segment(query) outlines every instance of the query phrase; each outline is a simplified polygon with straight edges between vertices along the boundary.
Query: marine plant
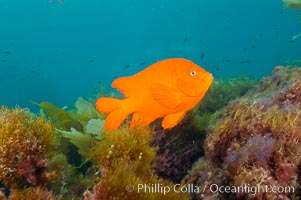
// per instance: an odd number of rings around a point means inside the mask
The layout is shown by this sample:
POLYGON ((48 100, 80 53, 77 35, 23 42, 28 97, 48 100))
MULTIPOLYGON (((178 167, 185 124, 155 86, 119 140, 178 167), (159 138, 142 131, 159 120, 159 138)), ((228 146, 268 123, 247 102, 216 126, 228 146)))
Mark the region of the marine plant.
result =
MULTIPOLYGON (((12 109, 1 105, 0 110, 0 181, 10 194, 8 198, 10 200, 19 199, 17 200, 34 199, 60 199, 60 197, 52 194, 49 190, 50 183, 57 180, 57 171, 50 168, 51 158, 56 154, 58 138, 51 123, 42 117, 39 117, 29 112, 29 110, 16 107, 12 109)), ((1 198, 6 199, 5 195, 3 193, 1 198)))
POLYGON ((88 122, 89 120, 94 119, 104 119, 104 115, 103 115, 96 111, 95 107, 93 103, 80 97, 79 97, 76 102, 75 101, 74 107, 68 108, 69 107, 58 108, 57 106, 50 102, 33 103, 41 108, 44 115, 46 115, 55 126, 57 128, 68 131, 72 128, 74 128, 78 130, 79 131, 83 131, 84 127, 88 122))
POLYGON ((180 193, 176 193, 172 190, 164 195, 162 192, 140 192, 136 189, 138 184, 146 184, 150 186, 153 184, 158 184, 162 186, 168 186, 172 189, 173 185, 171 182, 161 179, 154 173, 152 163, 154 161, 156 153, 156 148, 150 145, 153 137, 153 133, 150 129, 146 128, 128 129, 130 128, 122 128, 112 131, 104 131, 102 141, 95 144, 95 149, 96 153, 92 151, 93 159, 91 159, 99 165, 99 172, 98 183, 93 187, 93 191, 87 191, 85 194, 85 200, 110 199, 122 199, 126 200, 137 199, 147 200, 152 199, 190 199, 188 194, 180 193), (134 186, 133 191, 127 191, 126 189, 128 185, 134 186))
POLYGON ((55 194, 59 194, 64 199, 82 199, 82 195, 86 188, 91 187, 94 183, 94 178, 93 178, 96 166, 90 166, 84 171, 80 168, 69 163, 67 158, 63 153, 58 153, 51 159, 49 165, 49 169, 53 170, 57 172, 57 179, 49 184, 49 190, 55 194))
POLYGON ((60 153, 53 158, 51 164, 51 168, 57 169, 59 176, 59 181, 52 184, 52 188, 57 192, 62 194, 64 198, 72 198, 81 196, 85 188, 90 187, 94 182, 93 176, 95 165, 90 160, 90 152, 94 142, 101 140, 103 130, 104 116, 96 111, 93 100, 86 100, 80 97, 79 97, 73 107, 67 107, 59 108, 51 102, 33 103, 41 107, 41 114, 49 119, 54 126, 58 134, 62 136, 59 144, 60 153))
POLYGON ((49 163, 49 159, 53 156, 57 137, 53 128, 50 122, 41 117, 37 117, 30 113, 28 110, 19 108, 12 109, 2 106, 0 108, 0 181, 7 187, 17 187, 22 185, 43 186, 49 181, 55 178, 57 172, 48 172, 47 167, 49 163))
POLYGON ((59 108, 53 104, 49 102, 33 103, 41 108, 43 113, 47 116, 54 125, 57 130, 61 133, 63 137, 68 138, 72 144, 78 148, 78 153, 85 158, 89 157, 88 156, 88 151, 92 144, 94 139, 100 139, 104 121, 104 115, 97 112, 93 103, 80 97, 79 97, 75 103, 74 107, 68 108, 59 108))
POLYGON ((202 195, 198 194, 194 194, 194 199, 280 199, 294 199, 296 194, 300 193, 299 171, 298 167, 301 160, 301 149, 300 145, 301 133, 301 68, 291 68, 279 66, 275 68, 270 76, 262 79, 261 84, 248 92, 242 97, 231 102, 224 108, 218 111, 212 118, 208 130, 209 133, 205 142, 205 156, 196 163, 186 181, 193 182, 201 187, 205 187, 214 184, 221 186, 229 186, 233 192, 226 192, 212 193, 208 187, 202 195), (276 192, 269 192, 272 188, 276 189, 276 192), (243 190, 244 185, 249 190, 243 190))
POLYGON ((283 0, 284 6, 288 8, 299 10, 301 10, 301 1, 299 0, 283 0))
POLYGON ((46 188, 34 187, 31 187, 21 190, 20 191, 16 189, 12 190, 10 195, 8 198, 8 200, 60 200, 62 199, 61 196, 57 196, 52 193, 52 192, 45 189, 46 188))

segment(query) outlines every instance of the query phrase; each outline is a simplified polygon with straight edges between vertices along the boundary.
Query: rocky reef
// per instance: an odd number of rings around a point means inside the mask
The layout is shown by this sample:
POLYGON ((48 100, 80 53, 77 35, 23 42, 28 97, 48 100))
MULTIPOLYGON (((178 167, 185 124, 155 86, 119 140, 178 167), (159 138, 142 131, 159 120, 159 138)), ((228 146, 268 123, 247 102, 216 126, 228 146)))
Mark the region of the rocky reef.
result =
POLYGON ((197 185, 204 189, 202 194, 193 194, 193 199, 296 199, 300 194, 300 171, 301 149, 300 143, 301 137, 301 68, 289 68, 279 66, 275 68, 270 76, 262 79, 260 84, 242 97, 230 102, 226 107, 215 113, 211 120, 208 130, 208 134, 204 145, 205 151, 205 155, 195 164, 186 180, 197 185))
POLYGON ((262 199, 296 199, 300 198, 301 168, 301 79, 301 68, 285 67, 277 66, 270 75, 260 81, 247 77, 215 80, 204 99, 172 130, 162 130, 158 125, 161 121, 155 121, 150 127, 131 129, 126 125, 114 131, 103 131, 104 116, 95 111, 94 99, 86 100, 80 97, 73 106, 60 108, 49 102, 33 103, 41 108, 41 112, 37 114, 30 113, 28 109, 0 107, 0 200, 47 199, 53 200, 62 199, 108 200, 113 199, 141 199, 145 200, 156 199, 262 199), (178 191, 182 187, 185 191, 178 191), (137 185, 141 186, 140 192, 137 185))

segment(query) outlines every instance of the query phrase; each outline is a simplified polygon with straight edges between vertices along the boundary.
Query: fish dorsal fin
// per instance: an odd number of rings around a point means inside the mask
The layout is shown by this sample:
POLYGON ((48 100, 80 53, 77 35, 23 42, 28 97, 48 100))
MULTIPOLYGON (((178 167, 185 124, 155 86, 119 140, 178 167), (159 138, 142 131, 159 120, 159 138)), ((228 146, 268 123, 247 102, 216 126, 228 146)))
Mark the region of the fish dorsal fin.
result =
POLYGON ((179 106, 181 102, 179 98, 178 92, 175 90, 174 89, 162 84, 153 84, 150 88, 151 94, 155 101, 156 101, 163 107, 170 109, 174 109, 179 106))
POLYGON ((122 77, 115 79, 112 83, 112 87, 117 89, 126 97, 128 97, 136 93, 137 91, 137 84, 135 87, 135 83, 132 81, 132 77, 122 77))

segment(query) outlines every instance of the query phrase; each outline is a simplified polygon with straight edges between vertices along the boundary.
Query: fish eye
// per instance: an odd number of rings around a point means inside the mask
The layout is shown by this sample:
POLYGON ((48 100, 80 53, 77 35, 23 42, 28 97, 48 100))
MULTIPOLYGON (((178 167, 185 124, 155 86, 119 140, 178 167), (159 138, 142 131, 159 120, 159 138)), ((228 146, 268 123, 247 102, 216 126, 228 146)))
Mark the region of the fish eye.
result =
POLYGON ((195 71, 191 71, 190 74, 192 76, 196 76, 197 74, 197 72, 195 71))

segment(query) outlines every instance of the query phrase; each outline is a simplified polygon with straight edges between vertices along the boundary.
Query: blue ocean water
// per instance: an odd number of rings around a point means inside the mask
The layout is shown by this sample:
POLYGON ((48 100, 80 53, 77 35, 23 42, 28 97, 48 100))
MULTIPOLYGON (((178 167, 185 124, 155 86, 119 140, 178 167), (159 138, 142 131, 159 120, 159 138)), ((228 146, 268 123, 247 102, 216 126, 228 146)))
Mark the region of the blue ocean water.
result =
POLYGON ((190 59, 212 73, 216 77, 230 77, 242 74, 246 74, 259 78, 268 75, 274 66, 284 64, 289 61, 301 59, 301 37, 290 43, 290 39, 296 34, 301 33, 300 12, 284 8, 281 0, 226 1, 198 0, 154 0, 150 1, 132 0, 113 1, 105 0, 65 0, 59 1, 37 0, 33 1, 15 0, 0 0, 0 104, 11 106, 16 105, 34 107, 30 102, 50 101, 59 106, 72 105, 79 96, 92 97, 102 84, 109 86, 115 77, 130 75, 139 71, 158 60, 174 57, 182 57, 190 59))

